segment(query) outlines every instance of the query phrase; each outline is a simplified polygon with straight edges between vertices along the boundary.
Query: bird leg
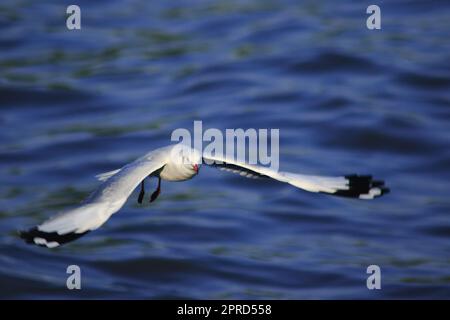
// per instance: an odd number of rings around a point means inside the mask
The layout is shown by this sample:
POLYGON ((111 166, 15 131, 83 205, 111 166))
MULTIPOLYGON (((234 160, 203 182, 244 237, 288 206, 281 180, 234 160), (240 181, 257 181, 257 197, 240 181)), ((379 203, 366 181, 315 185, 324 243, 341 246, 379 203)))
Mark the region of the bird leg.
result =
POLYGON ((157 189, 153 192, 151 196, 150 201, 151 202, 155 201, 161 192, 161 179, 162 178, 158 177, 158 184, 157 189))
POLYGON ((141 183, 141 188, 140 193, 138 199, 138 203, 141 204, 143 200, 143 198, 145 194, 145 190, 144 183, 145 179, 143 179, 141 183))

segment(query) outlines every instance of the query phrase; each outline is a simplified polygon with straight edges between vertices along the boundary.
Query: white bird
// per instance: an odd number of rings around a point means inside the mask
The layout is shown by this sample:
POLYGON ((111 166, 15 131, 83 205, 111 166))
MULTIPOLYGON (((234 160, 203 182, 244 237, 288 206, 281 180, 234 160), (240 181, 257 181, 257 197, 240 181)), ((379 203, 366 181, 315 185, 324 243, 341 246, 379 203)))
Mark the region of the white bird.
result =
POLYGON ((122 207, 135 188, 140 184, 141 190, 137 202, 142 203, 144 192, 144 180, 148 177, 158 177, 158 186, 151 196, 150 202, 154 201, 160 193, 161 187, 161 180, 174 181, 183 181, 191 179, 197 174, 202 163, 252 178, 269 178, 288 183, 298 188, 311 192, 318 192, 340 196, 364 199, 373 199, 390 191, 384 187, 384 182, 372 180, 372 176, 351 175, 335 177, 304 175, 273 170, 269 168, 240 162, 220 156, 201 155, 198 151, 180 144, 176 144, 160 148, 152 151, 119 169, 101 174, 96 176, 102 183, 79 207, 62 213, 27 231, 20 232, 20 236, 29 243, 53 248, 65 243, 72 241, 101 226, 115 213, 122 207))

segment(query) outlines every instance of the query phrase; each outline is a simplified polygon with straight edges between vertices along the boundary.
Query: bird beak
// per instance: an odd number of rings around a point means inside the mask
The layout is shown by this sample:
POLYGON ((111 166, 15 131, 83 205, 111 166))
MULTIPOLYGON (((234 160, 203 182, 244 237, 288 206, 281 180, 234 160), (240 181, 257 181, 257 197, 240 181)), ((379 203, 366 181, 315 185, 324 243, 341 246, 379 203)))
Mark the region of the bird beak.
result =
POLYGON ((193 168, 196 173, 198 173, 199 168, 197 164, 195 164, 194 163, 193 168))

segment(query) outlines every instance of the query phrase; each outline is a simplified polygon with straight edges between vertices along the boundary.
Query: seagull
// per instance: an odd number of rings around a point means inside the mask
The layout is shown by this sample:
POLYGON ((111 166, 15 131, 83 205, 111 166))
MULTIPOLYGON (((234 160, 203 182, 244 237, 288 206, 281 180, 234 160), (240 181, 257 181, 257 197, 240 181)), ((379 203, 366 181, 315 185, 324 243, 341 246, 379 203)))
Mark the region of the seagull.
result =
POLYGON ((239 174, 248 178, 268 178, 287 183, 295 187, 311 192, 361 199, 373 199, 388 193, 389 189, 384 186, 384 182, 379 180, 373 180, 371 175, 350 175, 334 177, 297 174, 289 172, 276 171, 268 167, 254 165, 221 156, 204 154, 183 144, 179 143, 154 150, 119 169, 100 174, 95 177, 103 183, 80 205, 75 208, 61 213, 37 226, 26 231, 19 232, 20 236, 28 243, 50 248, 54 248, 77 239, 101 226, 115 213, 121 209, 134 190, 140 185, 140 191, 137 202, 142 203, 145 195, 144 182, 146 178, 154 177, 158 179, 157 189, 151 194, 149 201, 154 202, 161 192, 161 180, 170 181, 183 181, 191 179, 197 175, 202 164, 239 174))

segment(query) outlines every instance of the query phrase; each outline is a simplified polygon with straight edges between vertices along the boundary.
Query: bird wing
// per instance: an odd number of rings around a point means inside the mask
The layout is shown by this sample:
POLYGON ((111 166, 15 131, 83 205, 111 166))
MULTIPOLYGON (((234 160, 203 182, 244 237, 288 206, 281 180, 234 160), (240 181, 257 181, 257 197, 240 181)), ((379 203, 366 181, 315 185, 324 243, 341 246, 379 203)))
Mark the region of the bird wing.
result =
POLYGON ((133 191, 139 184, 144 179, 149 175, 162 168, 167 162, 169 155, 169 146, 152 151, 133 162, 126 165, 112 175, 104 182, 77 208, 63 212, 39 225, 27 231, 20 232, 20 236, 30 243, 51 248, 56 247, 60 245, 74 240, 89 232, 98 228, 108 220, 110 216, 119 210, 124 204, 133 191))
POLYGON ((115 170, 114 170, 102 173, 95 176, 96 179, 100 181, 105 181, 107 180, 112 176, 119 172, 122 169, 117 169, 115 170))
POLYGON ((227 171, 233 172, 249 178, 271 178, 283 182, 288 183, 298 188, 311 192, 320 192, 339 196, 363 199, 372 199, 389 192, 388 188, 384 187, 384 182, 379 180, 373 180, 371 175, 350 175, 334 177, 298 174, 289 172, 277 171, 266 167, 244 163, 226 157, 207 155, 203 154, 203 159, 205 164, 227 171))

